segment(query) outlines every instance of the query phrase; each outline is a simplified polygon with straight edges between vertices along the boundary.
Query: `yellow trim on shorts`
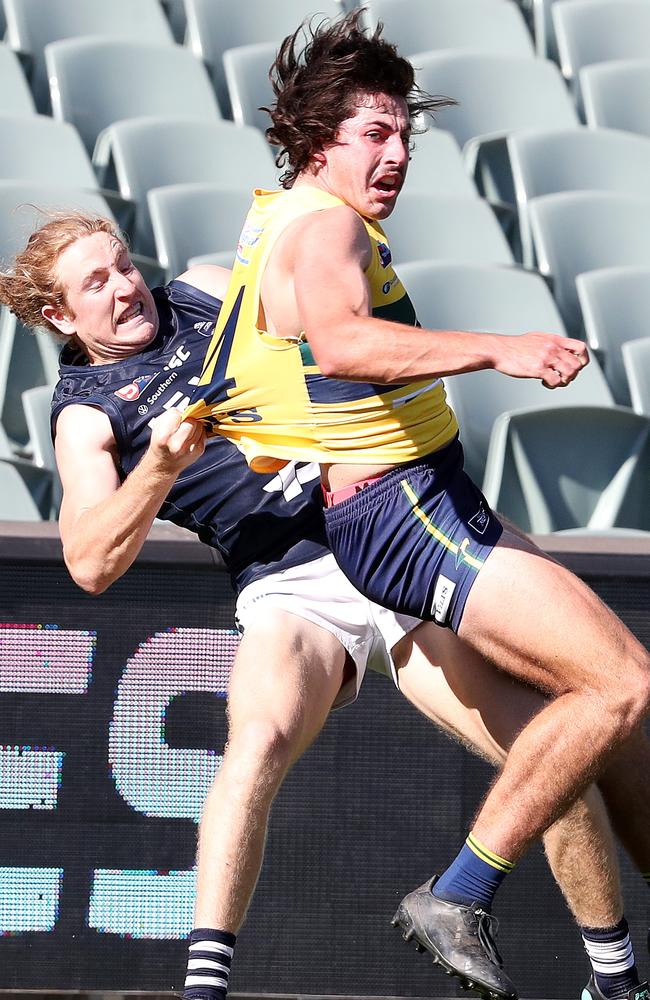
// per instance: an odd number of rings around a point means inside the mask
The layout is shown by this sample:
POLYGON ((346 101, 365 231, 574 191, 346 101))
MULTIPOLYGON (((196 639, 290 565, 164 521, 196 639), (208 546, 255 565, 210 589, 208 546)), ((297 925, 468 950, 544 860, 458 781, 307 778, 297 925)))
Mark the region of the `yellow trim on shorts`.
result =
POLYGON ((515 864, 504 859, 487 848, 478 841, 471 832, 466 839, 466 844, 473 853, 489 865, 498 870, 504 872, 509 872, 513 870, 515 864))
POLYGON ((465 550, 470 541, 466 538, 459 545, 446 535, 437 527, 433 523, 429 517, 419 505, 419 499, 406 479, 400 481, 400 485, 411 503, 413 512, 423 524, 426 531, 442 544, 457 557, 478 571, 482 568, 484 561, 470 554, 465 550))

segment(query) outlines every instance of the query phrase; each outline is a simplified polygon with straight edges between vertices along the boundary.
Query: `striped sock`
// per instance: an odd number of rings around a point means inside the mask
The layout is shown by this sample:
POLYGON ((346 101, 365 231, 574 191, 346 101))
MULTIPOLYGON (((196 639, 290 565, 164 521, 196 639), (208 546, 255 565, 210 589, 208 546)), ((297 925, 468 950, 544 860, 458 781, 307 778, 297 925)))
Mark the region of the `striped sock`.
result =
POLYGON ((184 1000, 226 1000, 230 970, 236 936, 230 932, 208 928, 193 929, 190 935, 188 966, 183 995, 184 1000))
POLYGON ((635 963, 634 953, 630 939, 627 921, 623 918, 615 927, 601 929, 584 927, 580 928, 584 944, 592 966, 594 979, 601 993, 609 1000, 616 1000, 627 997, 628 991, 639 984, 639 978, 635 963))
POLYGON ((435 883, 432 890, 436 897, 464 905, 469 905, 476 900, 488 913, 495 894, 506 875, 514 868, 514 864, 500 857, 481 844, 470 831, 463 847, 451 865, 435 883))

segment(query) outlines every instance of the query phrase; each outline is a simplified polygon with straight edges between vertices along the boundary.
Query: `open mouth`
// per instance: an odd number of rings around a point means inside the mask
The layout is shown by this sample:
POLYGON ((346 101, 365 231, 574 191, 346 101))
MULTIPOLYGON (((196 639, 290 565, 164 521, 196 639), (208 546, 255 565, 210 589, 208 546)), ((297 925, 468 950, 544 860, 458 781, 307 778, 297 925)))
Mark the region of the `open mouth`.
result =
POLYGON ((400 182, 398 177, 385 177, 375 181, 373 186, 381 192, 389 194, 397 194, 400 188, 400 182))

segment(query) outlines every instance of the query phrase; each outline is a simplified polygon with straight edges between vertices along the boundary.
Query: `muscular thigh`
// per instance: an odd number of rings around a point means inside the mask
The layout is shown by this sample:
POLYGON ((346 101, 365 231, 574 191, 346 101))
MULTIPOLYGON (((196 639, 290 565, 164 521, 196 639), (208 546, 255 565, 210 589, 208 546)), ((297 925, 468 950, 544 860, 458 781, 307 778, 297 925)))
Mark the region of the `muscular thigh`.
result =
POLYGON ((228 710, 231 731, 250 722, 272 726, 297 745, 310 742, 322 726, 341 687, 345 674, 347 653, 338 639, 324 628, 281 609, 269 608, 259 613, 247 629, 239 648, 230 681, 228 696, 228 710))
POLYGON ((643 649, 619 619, 579 578, 540 551, 531 541, 506 529, 478 575, 468 598, 458 635, 474 649, 512 674, 553 694, 560 694, 578 687, 600 689, 608 685, 625 683, 626 660, 643 658, 643 649))
POLYGON ((452 632, 430 623, 424 623, 412 634, 410 648, 403 657, 405 661, 399 672, 399 686, 402 693, 426 716, 460 740, 472 750, 495 764, 501 764, 518 732, 546 702, 540 692, 518 681, 499 670, 452 632))

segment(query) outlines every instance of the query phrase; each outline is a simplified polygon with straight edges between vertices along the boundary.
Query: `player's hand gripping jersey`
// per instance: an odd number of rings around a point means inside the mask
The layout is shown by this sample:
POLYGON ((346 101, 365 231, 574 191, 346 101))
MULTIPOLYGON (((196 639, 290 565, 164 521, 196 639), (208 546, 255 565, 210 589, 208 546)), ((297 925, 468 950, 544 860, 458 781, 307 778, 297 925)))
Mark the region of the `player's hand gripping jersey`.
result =
MULTIPOLYGON (((343 204, 339 199, 316 188, 302 187, 280 192, 257 192, 240 238, 231 282, 207 355, 199 386, 185 415, 204 421, 210 434, 216 432, 239 443, 253 469, 259 472, 275 471, 291 459, 359 464, 398 464, 434 452, 454 438, 459 428, 448 405, 441 379, 386 386, 326 378, 320 373, 305 339, 284 340, 259 328, 261 285, 265 267, 275 243, 287 226, 302 215, 343 204)), ((372 262, 365 272, 370 287, 372 314, 377 317, 417 326, 414 309, 392 266, 388 241, 379 224, 362 218, 372 246, 372 262)))

